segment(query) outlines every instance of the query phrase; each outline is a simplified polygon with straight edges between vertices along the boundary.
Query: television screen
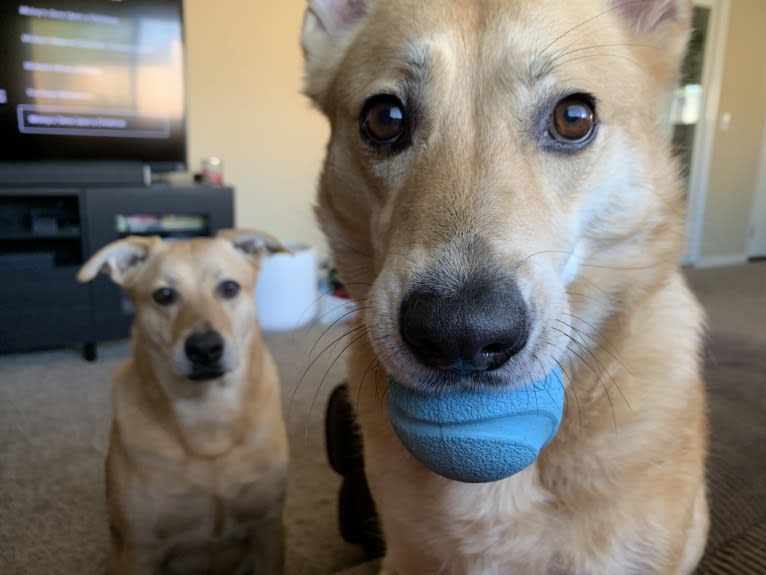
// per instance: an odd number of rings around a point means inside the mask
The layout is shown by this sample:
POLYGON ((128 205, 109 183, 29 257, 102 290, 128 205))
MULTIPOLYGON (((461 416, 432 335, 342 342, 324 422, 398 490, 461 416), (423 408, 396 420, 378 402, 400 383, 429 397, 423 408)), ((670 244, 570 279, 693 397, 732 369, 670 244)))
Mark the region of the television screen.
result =
POLYGON ((139 161, 160 169, 182 169, 186 162, 184 72, 182 22, 182 0, 3 0, 0 4, 0 161, 13 162, 77 160, 139 161))

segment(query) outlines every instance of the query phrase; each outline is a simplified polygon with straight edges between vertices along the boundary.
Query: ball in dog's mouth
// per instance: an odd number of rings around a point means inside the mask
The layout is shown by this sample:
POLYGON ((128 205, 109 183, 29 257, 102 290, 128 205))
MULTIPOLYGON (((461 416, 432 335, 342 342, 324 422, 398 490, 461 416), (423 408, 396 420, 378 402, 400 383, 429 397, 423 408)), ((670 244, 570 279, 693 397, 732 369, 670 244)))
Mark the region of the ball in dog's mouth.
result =
POLYGON ((506 479, 532 464, 558 431, 563 414, 565 392, 561 370, 555 367, 544 379, 521 386, 483 391, 461 391, 444 394, 430 394, 413 390, 390 378, 387 393, 387 409, 391 423, 402 444, 415 458, 432 471, 447 478, 468 483, 483 483, 506 479))

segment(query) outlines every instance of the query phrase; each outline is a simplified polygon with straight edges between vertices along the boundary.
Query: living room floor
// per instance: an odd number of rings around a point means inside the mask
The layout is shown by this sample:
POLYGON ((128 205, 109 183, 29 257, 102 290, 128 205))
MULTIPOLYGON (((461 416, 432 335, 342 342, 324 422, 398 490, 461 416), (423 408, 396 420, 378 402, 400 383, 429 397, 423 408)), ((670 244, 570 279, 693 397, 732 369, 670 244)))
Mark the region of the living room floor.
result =
MULTIPOLYGON (((126 341, 99 346, 99 360, 93 363, 84 362, 75 348, 0 356, 0 573, 17 575, 46 573, 89 575, 103 572, 107 536, 103 482, 103 464, 106 452, 109 411, 108 382, 111 374, 130 352, 126 341)), ((343 377, 343 361, 337 361, 345 344, 345 328, 315 325, 294 332, 265 335, 280 369, 292 452, 286 516, 288 539, 288 575, 323 575, 358 566, 353 573, 373 573, 360 548, 344 543, 337 530, 336 501, 340 479, 327 466, 324 451, 323 413, 328 394, 343 377)), ((736 267, 686 271, 690 284, 707 309, 711 334, 722 334, 747 343, 756 356, 766 357, 766 261, 736 267)), ((752 470, 759 489, 750 494, 747 513, 760 526, 766 519, 766 476, 762 466, 752 470)), ((750 431, 761 437, 766 431, 766 371, 760 373, 762 388, 755 388, 762 404, 754 406, 759 428, 750 431)), ((764 459, 764 445, 741 445, 743 457, 764 459)), ((718 569, 712 564, 705 573, 736 573, 718 569)), ((728 541, 720 538, 713 541, 724 550, 728 541)))

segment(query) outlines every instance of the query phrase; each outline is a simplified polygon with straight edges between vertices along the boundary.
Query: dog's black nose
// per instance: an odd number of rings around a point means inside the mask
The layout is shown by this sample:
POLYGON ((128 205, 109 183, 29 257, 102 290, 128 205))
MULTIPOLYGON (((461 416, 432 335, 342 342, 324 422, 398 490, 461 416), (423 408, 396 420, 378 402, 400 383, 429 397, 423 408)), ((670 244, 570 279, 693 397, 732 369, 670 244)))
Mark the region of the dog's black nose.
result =
POLYGON ((209 366, 216 363, 221 359, 224 349, 224 341, 220 334, 214 330, 210 330, 202 332, 190 334, 185 343, 185 352, 187 357, 194 365, 201 366, 209 366))
POLYGON ((528 336, 527 308, 516 284, 507 280, 495 283, 487 280, 472 279, 459 289, 446 294, 427 287, 420 287, 409 292, 403 301, 400 310, 400 329, 403 339, 420 361, 427 365, 461 375, 497 369, 525 347, 528 336))

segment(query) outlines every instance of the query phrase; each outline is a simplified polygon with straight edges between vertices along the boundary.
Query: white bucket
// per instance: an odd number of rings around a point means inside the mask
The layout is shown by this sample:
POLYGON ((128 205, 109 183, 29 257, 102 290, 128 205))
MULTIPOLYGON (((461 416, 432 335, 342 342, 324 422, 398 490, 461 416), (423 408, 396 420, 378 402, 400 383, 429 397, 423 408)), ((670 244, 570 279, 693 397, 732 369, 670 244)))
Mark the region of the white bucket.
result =
POLYGON ((286 331, 300 328, 315 319, 318 307, 317 296, 317 256, 314 249, 304 244, 286 243, 294 254, 280 253, 267 256, 263 260, 255 291, 257 311, 261 327, 265 331, 286 331))

